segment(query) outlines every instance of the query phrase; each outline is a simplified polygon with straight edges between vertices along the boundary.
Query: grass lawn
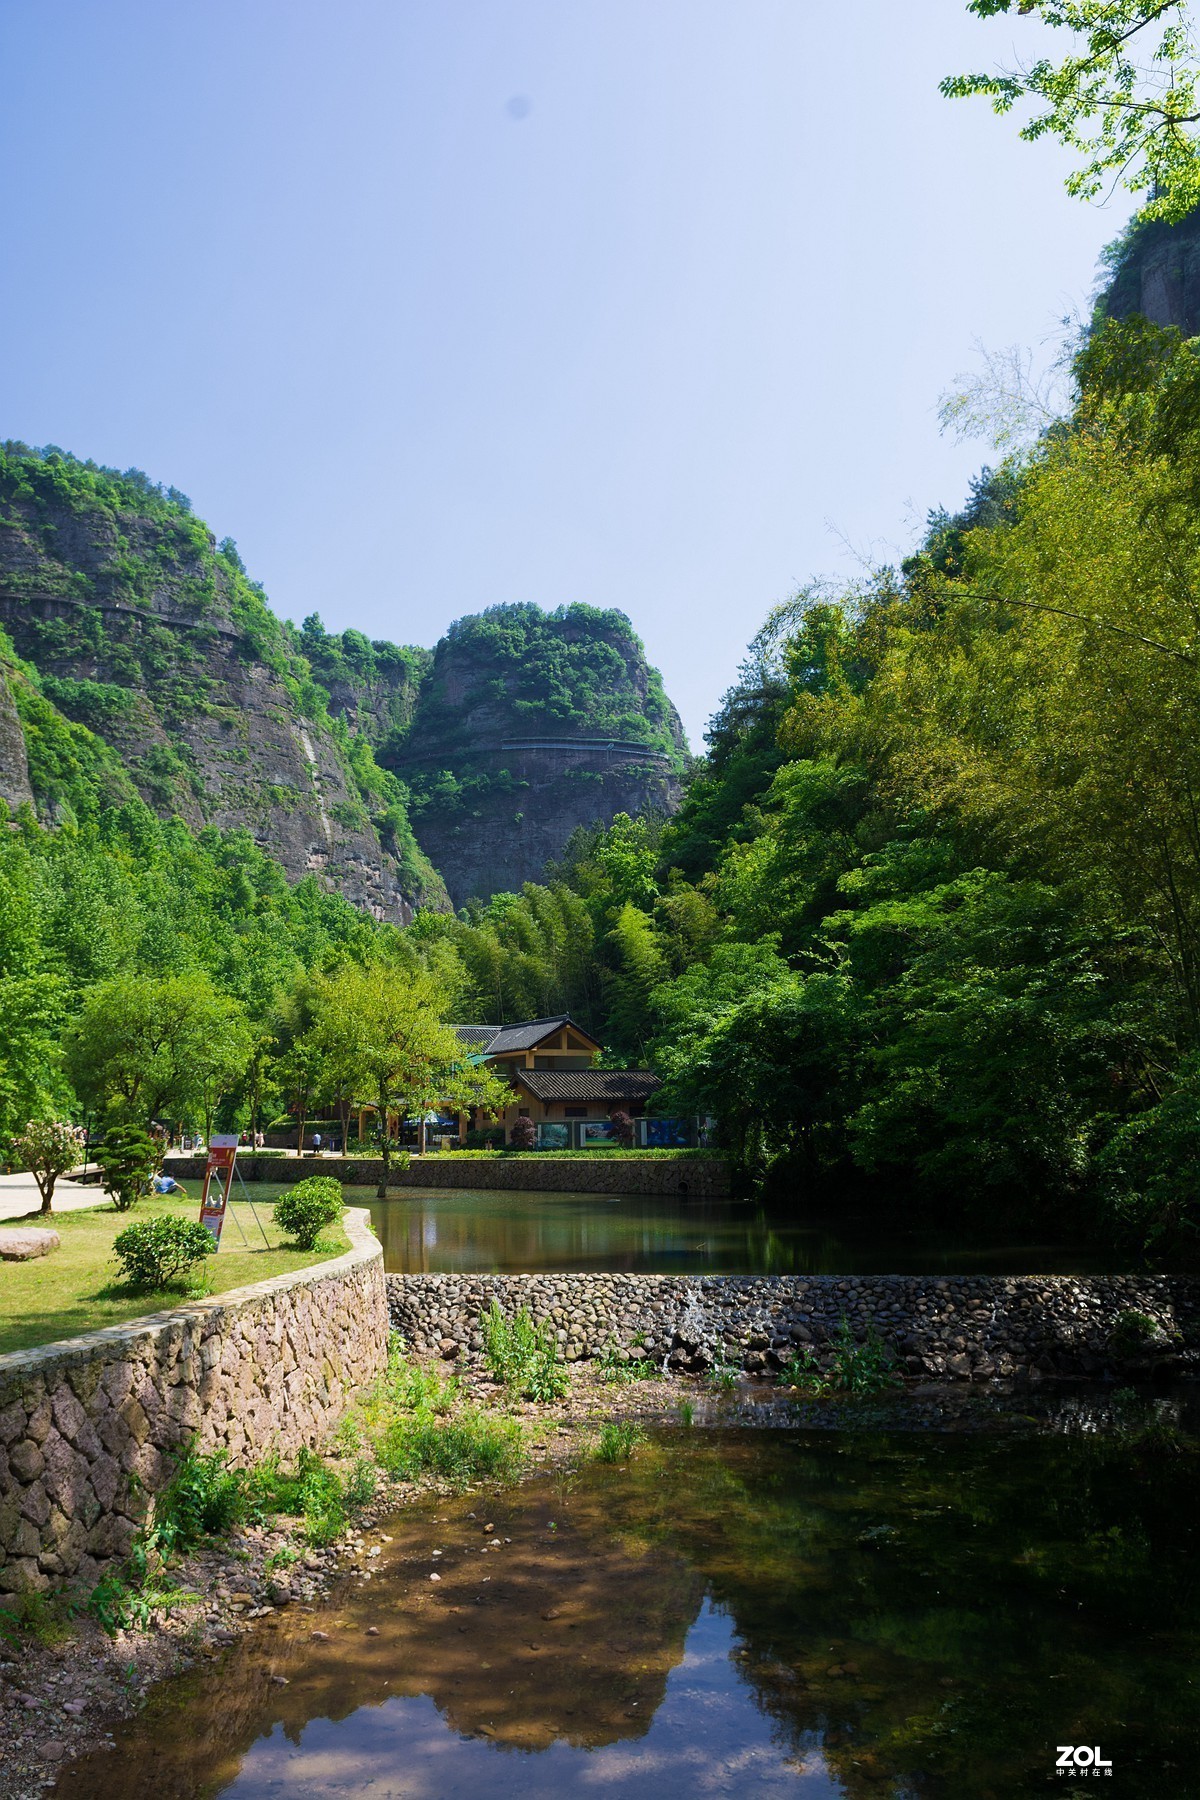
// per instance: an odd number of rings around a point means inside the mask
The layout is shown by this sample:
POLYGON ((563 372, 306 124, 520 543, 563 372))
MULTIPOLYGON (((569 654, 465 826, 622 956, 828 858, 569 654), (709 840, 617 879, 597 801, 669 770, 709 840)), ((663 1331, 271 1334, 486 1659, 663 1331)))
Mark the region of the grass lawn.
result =
POLYGON ((200 1293, 220 1293, 327 1260, 350 1247, 341 1226, 328 1229, 322 1242, 330 1247, 307 1253, 288 1247, 267 1206, 256 1207, 270 1246, 265 1244, 248 1205, 233 1201, 223 1229, 221 1252, 197 1267, 195 1286, 135 1292, 117 1286, 119 1271, 110 1251, 113 1239, 126 1225, 171 1213, 197 1219, 198 1203, 149 1196, 128 1213, 119 1213, 109 1204, 54 1214, 49 1221, 35 1214, 23 1221, 5 1220, 5 1226, 50 1224, 61 1235, 61 1246, 46 1257, 23 1263, 0 1261, 0 1354, 58 1340, 166 1309, 200 1293))

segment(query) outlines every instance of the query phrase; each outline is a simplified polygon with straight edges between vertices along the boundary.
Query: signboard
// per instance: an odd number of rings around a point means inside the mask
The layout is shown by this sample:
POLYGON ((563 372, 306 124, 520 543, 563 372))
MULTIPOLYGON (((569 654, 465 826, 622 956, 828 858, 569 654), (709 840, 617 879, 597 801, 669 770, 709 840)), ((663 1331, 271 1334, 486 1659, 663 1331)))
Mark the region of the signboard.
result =
POLYGON ((200 1222, 212 1235, 215 1247, 219 1248, 222 1229, 233 1181, 238 1140, 236 1135, 214 1135, 210 1141, 201 1196, 200 1222))
POLYGON ((608 1120, 602 1121, 588 1121, 581 1123, 579 1129, 580 1145, 583 1149, 593 1144, 610 1143, 615 1140, 614 1128, 608 1120))
POLYGON ((688 1145, 691 1141, 692 1133, 688 1119, 664 1117, 656 1117, 646 1120, 646 1147, 679 1147, 688 1145))

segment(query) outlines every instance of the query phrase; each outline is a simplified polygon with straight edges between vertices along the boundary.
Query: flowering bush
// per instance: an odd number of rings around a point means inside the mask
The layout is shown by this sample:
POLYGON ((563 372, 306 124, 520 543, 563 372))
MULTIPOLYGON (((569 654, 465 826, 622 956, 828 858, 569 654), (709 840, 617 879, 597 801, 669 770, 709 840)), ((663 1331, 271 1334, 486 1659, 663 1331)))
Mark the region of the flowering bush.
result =
POLYGON ((13 1140, 12 1148, 17 1159, 25 1164, 33 1174, 41 1196, 41 1212, 50 1213, 56 1179, 79 1162, 83 1153, 85 1133, 61 1119, 31 1120, 23 1132, 13 1140))

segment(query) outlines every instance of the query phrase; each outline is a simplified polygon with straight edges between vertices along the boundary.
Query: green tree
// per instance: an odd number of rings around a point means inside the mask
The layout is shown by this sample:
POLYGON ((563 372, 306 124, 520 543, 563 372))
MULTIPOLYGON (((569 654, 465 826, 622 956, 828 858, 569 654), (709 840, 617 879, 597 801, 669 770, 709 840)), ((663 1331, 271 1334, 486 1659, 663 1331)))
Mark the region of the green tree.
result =
POLYGON ((207 1131, 218 1099, 236 1083, 250 1057, 250 1039, 243 1011, 233 999, 218 992, 205 974, 188 974, 158 979, 128 974, 97 985, 89 993, 66 1038, 67 1063, 77 1092, 102 1115, 148 1125, 156 1119, 182 1120, 193 1107, 202 1112, 207 1131))
POLYGON ((502 1105, 508 1090, 485 1069, 472 1065, 455 1034, 444 1021, 445 994, 428 973, 383 965, 348 965, 315 980, 316 1041, 335 1047, 337 1057, 352 1079, 356 1098, 374 1106, 379 1116, 382 1174, 377 1197, 386 1199, 392 1151, 388 1122, 390 1112, 419 1115, 437 1104, 494 1109, 502 1105))
POLYGON ((1200 151, 1198 143, 1197 57, 1185 0, 969 0, 968 11, 982 18, 1017 13, 1066 32, 1076 41, 1060 62, 1044 56, 1015 69, 947 77, 940 86, 946 97, 984 95, 1001 115, 1028 100, 1035 110, 1020 132, 1030 142, 1048 135, 1079 154, 1080 160, 1066 179, 1067 192, 1091 200, 1120 184, 1133 194, 1150 196, 1141 216, 1178 222, 1200 201, 1200 151))
POLYGON ((1135 1244, 1194 1258, 1200 1226, 1200 1058, 1192 1054, 1181 1061, 1163 1098, 1125 1122, 1102 1151, 1099 1161, 1105 1205, 1121 1236, 1135 1244))
POLYGON ((50 970, 24 975, 0 975, 0 1039, 5 1047, 0 1063, 0 1136, 7 1136, 19 1128, 19 1121, 53 1106, 71 1103, 62 1072, 61 1034, 67 1003, 66 983, 50 970))
POLYGON ((608 1028, 614 1048, 622 1055, 644 1057, 652 992, 670 972, 664 945, 650 915, 627 901, 607 936, 607 944, 613 966, 606 985, 608 1028))

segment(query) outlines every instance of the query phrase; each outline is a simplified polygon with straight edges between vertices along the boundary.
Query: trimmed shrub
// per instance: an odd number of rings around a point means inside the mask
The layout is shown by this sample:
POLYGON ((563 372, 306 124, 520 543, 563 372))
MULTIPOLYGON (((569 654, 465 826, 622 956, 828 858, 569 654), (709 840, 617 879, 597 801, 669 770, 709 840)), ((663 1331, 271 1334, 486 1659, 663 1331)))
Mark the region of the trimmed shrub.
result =
POLYGON ((199 1223, 171 1213, 160 1217, 129 1226, 114 1239, 113 1251, 128 1283, 134 1287, 161 1288, 176 1280, 215 1249, 212 1235, 199 1223))
POLYGON ((616 1110, 610 1114, 610 1121, 615 1138, 621 1147, 628 1149, 633 1147, 635 1134, 633 1121, 629 1113, 623 1110, 616 1110))
POLYGON ((532 1151, 536 1145, 536 1128, 531 1118, 522 1116, 517 1118, 510 1131, 510 1145, 512 1149, 520 1151, 532 1151))
POLYGON ((148 1191, 151 1178, 161 1164, 162 1154, 160 1146, 143 1131, 135 1127, 115 1127, 108 1132, 96 1155, 102 1174, 102 1184, 118 1211, 129 1210, 141 1195, 148 1191))
POLYGON ((344 1207, 342 1185, 333 1177, 313 1176, 301 1181, 277 1201, 273 1210, 273 1218, 301 1250, 311 1250, 315 1247, 322 1231, 340 1220, 344 1207))

